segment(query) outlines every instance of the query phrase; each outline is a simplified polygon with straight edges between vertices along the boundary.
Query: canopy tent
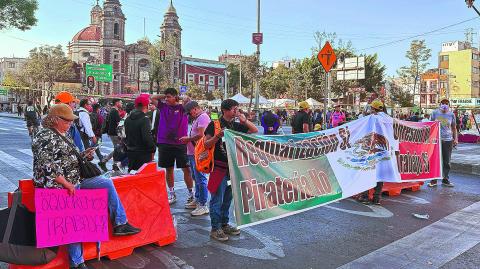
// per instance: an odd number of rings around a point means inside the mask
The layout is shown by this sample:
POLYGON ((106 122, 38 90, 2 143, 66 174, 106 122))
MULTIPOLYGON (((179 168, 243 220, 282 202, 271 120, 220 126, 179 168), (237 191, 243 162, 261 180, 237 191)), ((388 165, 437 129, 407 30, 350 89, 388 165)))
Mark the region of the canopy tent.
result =
POLYGON ((260 95, 259 98, 259 104, 270 104, 271 102, 264 97, 260 95))
POLYGON ((320 102, 312 98, 308 98, 306 101, 310 106, 315 108, 322 107, 323 107, 323 104, 320 102))
POLYGON ((295 106, 296 101, 292 99, 269 99, 269 102, 272 103, 273 107, 278 107, 291 108, 295 106))
POLYGON ((242 93, 237 93, 237 94, 230 98, 231 99, 235 100, 236 101, 240 104, 248 104, 250 103, 250 99, 241 94, 242 93))
POLYGON ((220 107, 222 102, 222 100, 220 99, 216 99, 214 100, 208 101, 208 106, 215 107, 220 107))

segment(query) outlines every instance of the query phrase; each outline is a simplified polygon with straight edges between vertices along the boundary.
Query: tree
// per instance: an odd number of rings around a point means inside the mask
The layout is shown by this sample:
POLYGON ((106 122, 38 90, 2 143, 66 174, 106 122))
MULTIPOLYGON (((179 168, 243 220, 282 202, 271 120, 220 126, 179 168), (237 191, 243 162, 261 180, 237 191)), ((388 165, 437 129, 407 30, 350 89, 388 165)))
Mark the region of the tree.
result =
POLYGON ((0 30, 8 28, 15 28, 19 29, 23 31, 28 30, 38 22, 35 16, 35 12, 38 8, 38 4, 37 0, 0 0, 0 30))
POLYGON ((249 110, 250 110, 252 105, 252 101, 254 97, 253 86, 259 69, 259 65, 258 60, 255 55, 251 55, 249 56, 245 56, 241 58, 242 66, 242 78, 244 74, 245 80, 242 80, 242 88, 245 84, 250 86, 250 90, 249 95, 250 99, 249 110))
POLYGON ((386 66, 382 64, 378 61, 378 56, 376 53, 372 55, 361 55, 365 57, 365 79, 360 82, 360 85, 364 87, 367 92, 373 92, 376 88, 380 86, 384 80, 385 76, 386 66))
POLYGON ((166 67, 165 63, 161 61, 160 56, 160 51, 165 49, 165 45, 159 39, 149 48, 148 52, 151 60, 151 66, 149 71, 150 93, 153 94, 153 84, 156 83, 157 93, 158 95, 160 92, 160 85, 166 81, 167 75, 166 67))
POLYGON ((410 66, 404 66, 400 68, 397 72, 400 77, 407 79, 409 83, 413 83, 413 99, 416 93, 416 86, 421 74, 425 72, 429 60, 431 56, 431 50, 425 46, 425 40, 413 40, 410 45, 410 49, 406 52, 406 56, 410 61, 410 66))
POLYGON ((219 99, 223 100, 224 98, 224 90, 222 89, 217 89, 219 88, 212 90, 212 94, 214 98, 215 99, 219 99))
POLYGON ((413 96, 410 92, 399 85, 395 83, 392 83, 390 87, 390 98, 393 103, 396 104, 400 105, 400 107, 411 107, 413 106, 412 97, 413 96))
POLYGON ((187 86, 187 95, 193 100, 202 100, 206 99, 205 95, 205 91, 204 88, 197 85, 192 82, 190 82, 187 86))
POLYGON ((279 98, 279 96, 286 94, 290 87, 291 83, 290 83, 293 78, 293 70, 282 65, 265 73, 263 77, 260 82, 260 91, 263 96, 270 99, 275 98, 279 98))
POLYGON ((75 77, 75 73, 73 69, 73 63, 66 57, 61 45, 51 46, 46 45, 34 49, 30 51, 30 55, 27 61, 23 67, 22 75, 29 80, 32 88, 39 88, 47 91, 47 100, 49 104, 53 100, 54 96, 52 89, 56 82, 58 81, 71 79, 75 77))

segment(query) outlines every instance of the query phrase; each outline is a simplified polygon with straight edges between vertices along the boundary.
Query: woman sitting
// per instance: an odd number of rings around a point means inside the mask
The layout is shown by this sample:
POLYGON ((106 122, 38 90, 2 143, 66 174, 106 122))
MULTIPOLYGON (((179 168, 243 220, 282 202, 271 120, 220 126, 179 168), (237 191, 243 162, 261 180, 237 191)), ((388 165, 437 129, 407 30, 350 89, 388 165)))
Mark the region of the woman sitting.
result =
MULTIPOLYGON (((91 178, 81 178, 79 162, 74 151, 78 149, 72 145, 70 138, 64 139, 65 135, 73 121, 78 118, 69 106, 64 104, 59 104, 50 108, 48 115, 43 119, 42 123, 43 129, 38 132, 33 141, 32 148, 34 158, 33 162, 34 178, 34 183, 37 188, 63 188, 68 190, 69 195, 74 195, 76 189, 107 189, 108 193, 108 204, 109 212, 113 222, 114 228, 113 234, 117 236, 138 234, 141 230, 130 225, 127 221, 125 210, 121 202, 111 179, 102 175, 91 178)), ((87 268, 84 262, 82 244, 80 243, 68 244, 68 251, 72 268, 87 268)), ((89 148, 80 155, 88 160, 93 159, 93 155, 95 148, 89 148)))

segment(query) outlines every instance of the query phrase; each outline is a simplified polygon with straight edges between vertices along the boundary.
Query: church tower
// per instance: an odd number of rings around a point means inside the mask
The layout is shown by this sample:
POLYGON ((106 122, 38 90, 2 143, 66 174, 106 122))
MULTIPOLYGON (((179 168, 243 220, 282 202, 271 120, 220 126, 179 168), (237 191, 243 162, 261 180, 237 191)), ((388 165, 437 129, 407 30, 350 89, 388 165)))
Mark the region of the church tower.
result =
MULTIPOLYGON (((170 54, 171 58, 173 54, 173 56, 170 67, 170 82, 175 83, 179 81, 180 72, 179 71, 182 56, 181 55, 181 33, 182 29, 178 21, 178 17, 175 9, 171 0, 168 8, 164 16, 164 20, 160 28, 161 36, 161 41, 164 45, 166 49, 167 54, 170 54)), ((167 55, 168 60, 169 55, 167 55)))
POLYGON ((126 19, 121 9, 121 5, 119 0, 104 0, 103 11, 101 22, 102 34, 100 44, 102 55, 102 60, 104 64, 113 64, 113 83, 104 83, 103 92, 105 94, 110 94, 114 93, 117 94, 122 92, 127 82, 127 63, 125 49, 125 21, 126 19))
POLYGON ((91 13, 91 25, 94 25, 101 26, 102 9, 99 4, 97 0, 96 3, 96 5, 92 8, 91 13))

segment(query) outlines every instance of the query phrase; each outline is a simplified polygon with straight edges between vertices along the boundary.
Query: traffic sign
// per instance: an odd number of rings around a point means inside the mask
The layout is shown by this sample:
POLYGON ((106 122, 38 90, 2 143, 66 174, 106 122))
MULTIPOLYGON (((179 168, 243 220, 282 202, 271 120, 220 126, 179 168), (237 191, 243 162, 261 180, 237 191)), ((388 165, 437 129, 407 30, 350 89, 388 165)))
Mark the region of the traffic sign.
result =
POLYGON ((263 43, 263 33, 252 33, 252 43, 256 45, 258 45, 263 43))
POLYGON ((182 95, 186 93, 187 91, 187 86, 183 85, 181 86, 180 87, 180 94, 182 94, 182 95))
POLYGON ((8 89, 6 88, 0 87, 0 95, 8 95, 8 89))
POLYGON ((97 65, 95 64, 86 64, 86 75, 87 77, 92 76, 95 78, 95 81, 100 82, 112 82, 113 80, 113 69, 111 64, 101 64, 97 65))
POLYGON ((328 73, 334 65, 336 61, 336 56, 334 51, 329 42, 327 41, 326 43, 317 56, 318 59, 321 64, 326 72, 328 73))

